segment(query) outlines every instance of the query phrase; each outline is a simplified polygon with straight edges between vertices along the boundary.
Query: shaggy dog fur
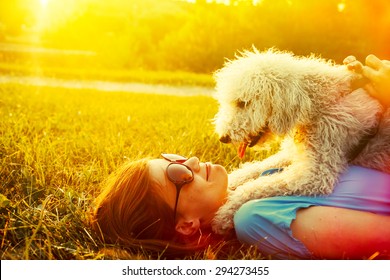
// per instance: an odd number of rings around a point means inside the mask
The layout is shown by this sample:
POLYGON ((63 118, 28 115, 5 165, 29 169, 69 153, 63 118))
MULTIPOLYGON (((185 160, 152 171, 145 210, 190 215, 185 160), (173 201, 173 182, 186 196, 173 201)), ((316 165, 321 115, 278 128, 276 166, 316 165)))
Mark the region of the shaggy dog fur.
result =
POLYGON ((331 193, 341 173, 345 171, 349 164, 360 165, 390 173, 390 110, 385 111, 379 102, 368 95, 364 89, 357 87, 354 83, 362 79, 360 75, 348 71, 345 66, 335 64, 316 57, 299 57, 292 54, 271 49, 264 52, 246 51, 234 60, 227 62, 224 67, 215 73, 216 85, 216 98, 219 103, 219 110, 215 118, 216 131, 223 143, 232 143, 239 146, 239 154, 243 155, 247 146, 263 143, 268 136, 276 135, 283 137, 280 151, 262 161, 247 163, 232 173, 229 178, 229 186, 230 192, 226 204, 219 209, 213 222, 213 228, 215 232, 222 234, 233 228, 233 215, 243 203, 253 199, 283 195, 325 195, 331 193), (260 176, 266 169, 283 167, 284 171, 266 176, 260 176), (362 140, 373 132, 377 132, 359 149, 362 140))

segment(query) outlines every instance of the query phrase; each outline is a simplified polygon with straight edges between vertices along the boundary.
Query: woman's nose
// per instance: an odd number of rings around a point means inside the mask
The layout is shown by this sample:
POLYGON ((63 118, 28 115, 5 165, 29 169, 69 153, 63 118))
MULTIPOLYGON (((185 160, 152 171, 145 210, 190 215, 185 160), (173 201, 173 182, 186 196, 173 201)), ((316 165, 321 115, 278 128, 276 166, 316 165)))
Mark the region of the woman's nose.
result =
POLYGON ((198 172, 200 170, 200 166, 199 162, 200 164, 199 158, 195 157, 192 157, 188 159, 184 164, 191 168, 194 172, 198 172))

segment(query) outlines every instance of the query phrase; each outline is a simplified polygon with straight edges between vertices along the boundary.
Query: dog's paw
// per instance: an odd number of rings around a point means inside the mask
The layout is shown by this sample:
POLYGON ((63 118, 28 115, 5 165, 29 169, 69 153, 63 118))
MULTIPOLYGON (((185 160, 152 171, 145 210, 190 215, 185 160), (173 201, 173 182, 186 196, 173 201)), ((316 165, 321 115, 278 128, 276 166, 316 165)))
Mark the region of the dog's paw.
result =
POLYGON ((233 219, 232 219, 225 217, 218 217, 216 216, 213 221, 212 225, 212 229, 214 233, 221 235, 225 235, 229 233, 234 228, 233 219))
POLYGON ((216 234, 224 235, 228 234, 232 229, 233 231, 234 225, 233 218, 235 213, 234 209, 229 206, 229 204, 225 204, 218 210, 212 222, 212 228, 213 232, 218 233, 216 234))
POLYGON ((236 170, 229 174, 228 181, 228 187, 230 190, 234 190, 238 187, 244 184, 249 181, 251 181, 258 177, 259 175, 257 174, 249 173, 244 170, 236 170))
MULTIPOLYGON (((244 163, 240 168, 235 170, 229 174, 228 180, 229 188, 230 190, 234 190, 243 185, 254 180, 257 180, 265 171, 276 168, 280 168, 282 165, 279 164, 279 160, 276 164, 269 158, 268 160, 251 162, 244 163)), ((274 155, 273 159, 278 159, 274 155)))

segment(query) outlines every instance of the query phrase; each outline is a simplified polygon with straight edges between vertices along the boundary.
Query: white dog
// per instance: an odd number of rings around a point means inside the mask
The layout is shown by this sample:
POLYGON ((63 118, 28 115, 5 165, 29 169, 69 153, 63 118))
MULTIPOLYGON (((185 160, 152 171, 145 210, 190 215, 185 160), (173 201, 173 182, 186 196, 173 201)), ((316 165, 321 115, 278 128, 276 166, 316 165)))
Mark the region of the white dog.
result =
POLYGON ((216 98, 219 103, 219 110, 215 118, 216 131, 220 137, 220 142, 237 144, 239 156, 243 157, 246 147, 261 144, 270 136, 275 135, 283 137, 280 152, 262 161, 247 163, 230 175, 229 182, 230 193, 226 203, 217 213, 213 223, 214 231, 221 234, 233 228, 233 215, 243 203, 253 199, 282 195, 325 195, 331 193, 341 173, 346 170, 349 163, 376 169, 390 173, 390 110, 385 112, 379 102, 368 95, 366 91, 356 85, 363 77, 347 70, 345 66, 337 65, 316 57, 299 57, 292 54, 271 49, 264 52, 246 51, 234 60, 227 62, 224 67, 215 73, 216 85, 216 98), (259 176, 266 169, 282 167, 284 171, 267 176, 259 176))

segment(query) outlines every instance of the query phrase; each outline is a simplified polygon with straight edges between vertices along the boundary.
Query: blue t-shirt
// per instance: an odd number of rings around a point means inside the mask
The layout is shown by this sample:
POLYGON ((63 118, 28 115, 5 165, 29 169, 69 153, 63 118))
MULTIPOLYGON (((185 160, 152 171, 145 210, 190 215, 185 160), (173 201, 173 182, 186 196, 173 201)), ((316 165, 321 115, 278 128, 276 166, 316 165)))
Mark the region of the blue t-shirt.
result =
POLYGON ((242 243, 256 245, 263 254, 271 256, 276 259, 312 259, 314 257, 301 242, 293 237, 290 226, 296 215, 298 209, 305 208, 312 206, 328 206, 339 207, 370 212, 385 215, 390 215, 390 174, 385 173, 370 169, 357 166, 351 166, 341 177, 332 194, 325 196, 280 196, 262 199, 253 200, 246 203, 238 210, 234 217, 235 230, 238 238, 242 243))

